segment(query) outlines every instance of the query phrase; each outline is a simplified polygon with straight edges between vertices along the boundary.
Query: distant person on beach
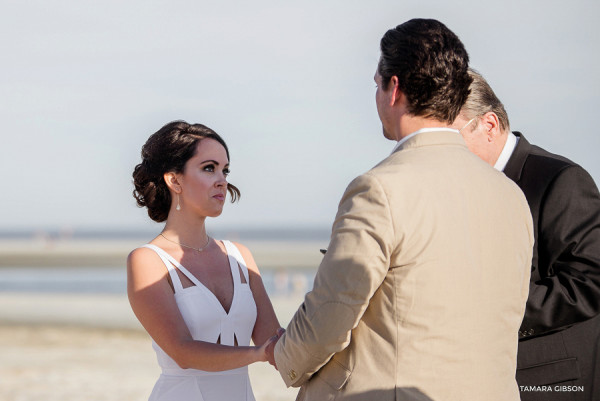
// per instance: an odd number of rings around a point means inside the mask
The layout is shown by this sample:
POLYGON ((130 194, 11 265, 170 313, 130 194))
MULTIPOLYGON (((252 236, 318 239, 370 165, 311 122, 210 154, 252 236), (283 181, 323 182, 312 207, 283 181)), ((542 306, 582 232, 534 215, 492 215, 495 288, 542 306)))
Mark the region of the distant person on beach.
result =
POLYGON ((240 195, 239 189, 226 181, 229 170, 229 152, 224 140, 212 130, 202 125, 176 121, 164 126, 150 137, 142 148, 142 162, 135 167, 133 175, 137 204, 146 208, 151 219, 157 222, 165 222, 164 228, 150 243, 132 251, 128 259, 128 296, 134 313, 152 338, 162 372, 150 396, 150 401, 229 401, 254 400, 248 376, 248 364, 267 360, 266 348, 274 345, 280 326, 266 292, 258 269, 249 250, 241 244, 211 238, 206 231, 205 218, 220 216, 228 193, 233 203, 240 195), (251 339, 259 346, 250 346, 251 339))
POLYGON ((461 131, 469 149, 490 165, 503 172, 522 189, 528 201, 533 217, 535 240, 529 295, 524 318, 520 328, 516 378, 520 386, 522 401, 578 400, 587 401, 600 400, 600 194, 591 176, 580 166, 561 156, 550 153, 528 142, 520 132, 511 132, 507 113, 503 105, 485 79, 478 72, 470 71, 473 82, 470 87, 471 92, 455 123, 461 131), (572 390, 552 391, 557 382, 572 390))
POLYGON ((387 31, 380 42, 381 55, 375 75, 377 108, 385 137, 398 142, 391 155, 349 184, 340 202, 328 248, 310 291, 275 347, 274 360, 287 386, 302 386, 297 400, 457 401, 474 400, 497 401, 518 401, 519 391, 515 378, 518 333, 527 298, 533 240, 532 218, 521 190, 512 182, 471 153, 457 130, 450 128, 469 94, 468 55, 460 39, 438 20, 414 19, 387 31))

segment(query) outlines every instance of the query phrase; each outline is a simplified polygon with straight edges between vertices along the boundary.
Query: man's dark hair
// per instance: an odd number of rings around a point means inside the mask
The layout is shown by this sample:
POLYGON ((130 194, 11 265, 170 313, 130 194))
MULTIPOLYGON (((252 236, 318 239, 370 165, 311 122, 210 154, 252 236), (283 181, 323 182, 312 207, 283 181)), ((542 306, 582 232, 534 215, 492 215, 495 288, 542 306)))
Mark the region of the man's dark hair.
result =
POLYGON ((395 75, 399 82, 399 88, 406 96, 408 103, 408 111, 413 115, 435 119, 452 124, 469 95, 469 86, 472 80, 468 73, 468 54, 459 38, 442 23, 432 19, 412 19, 386 32, 380 42, 381 56, 377 70, 382 77, 383 89, 387 89, 391 78, 395 75))

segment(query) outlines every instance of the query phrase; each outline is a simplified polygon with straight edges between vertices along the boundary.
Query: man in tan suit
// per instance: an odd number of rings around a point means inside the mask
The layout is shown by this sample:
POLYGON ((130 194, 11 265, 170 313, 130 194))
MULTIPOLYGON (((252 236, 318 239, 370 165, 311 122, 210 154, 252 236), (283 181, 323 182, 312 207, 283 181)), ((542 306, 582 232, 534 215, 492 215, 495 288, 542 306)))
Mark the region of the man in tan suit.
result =
POLYGON ((467 97, 469 85, 468 56, 459 38, 436 20, 411 20, 387 32, 381 40, 381 56, 375 77, 377 106, 385 137, 399 142, 392 154, 368 172, 353 180, 343 195, 333 227, 331 241, 316 276, 313 288, 274 348, 274 360, 287 386, 302 386, 297 400, 356 400, 515 401, 520 399, 515 376, 518 333, 527 297, 533 239, 531 218, 526 200, 516 185, 470 152, 460 134, 450 127, 467 97))

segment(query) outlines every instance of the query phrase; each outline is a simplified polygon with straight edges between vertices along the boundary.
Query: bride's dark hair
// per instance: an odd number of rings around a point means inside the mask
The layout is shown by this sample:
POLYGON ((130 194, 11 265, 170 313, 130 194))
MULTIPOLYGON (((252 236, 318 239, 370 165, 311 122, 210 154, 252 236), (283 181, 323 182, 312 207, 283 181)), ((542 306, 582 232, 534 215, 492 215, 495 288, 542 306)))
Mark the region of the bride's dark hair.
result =
MULTIPOLYGON (((139 207, 146 207, 150 218, 158 223, 167 220, 172 201, 170 193, 163 175, 168 172, 182 173, 186 162, 195 155, 198 143, 206 137, 217 141, 224 147, 229 161, 229 152, 225 141, 213 130, 201 124, 189 124, 184 121, 174 121, 167 124, 155 133, 151 135, 143 146, 141 152, 142 162, 135 166, 133 173, 133 182, 135 187, 133 194, 139 207)), ((239 199, 240 195, 239 189, 228 182, 227 187, 232 203, 239 199)))

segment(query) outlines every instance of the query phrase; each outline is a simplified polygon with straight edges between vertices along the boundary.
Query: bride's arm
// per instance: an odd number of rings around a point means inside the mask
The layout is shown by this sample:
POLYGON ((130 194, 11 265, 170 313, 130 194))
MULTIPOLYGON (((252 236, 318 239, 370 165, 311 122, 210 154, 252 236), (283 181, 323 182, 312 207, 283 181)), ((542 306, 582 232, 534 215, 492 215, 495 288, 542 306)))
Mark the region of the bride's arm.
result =
POLYGON ((175 301, 173 291, 167 278, 168 274, 166 268, 156 253, 149 249, 140 248, 135 250, 129 255, 127 263, 127 288, 129 300, 134 313, 145 329, 159 346, 182 368, 192 368, 207 371, 222 371, 245 366, 258 361, 267 361, 265 349, 269 342, 274 340, 260 334, 260 340, 255 339, 255 343, 262 345, 255 347, 229 346, 194 340, 189 331, 175 301))
POLYGON ((277 318, 270 300, 267 294, 258 268, 251 253, 245 246, 238 243, 234 243, 239 250, 248 268, 250 285, 255 301, 257 308, 257 318, 252 336, 254 344, 263 344, 273 336, 277 334, 277 330, 281 327, 277 318))

